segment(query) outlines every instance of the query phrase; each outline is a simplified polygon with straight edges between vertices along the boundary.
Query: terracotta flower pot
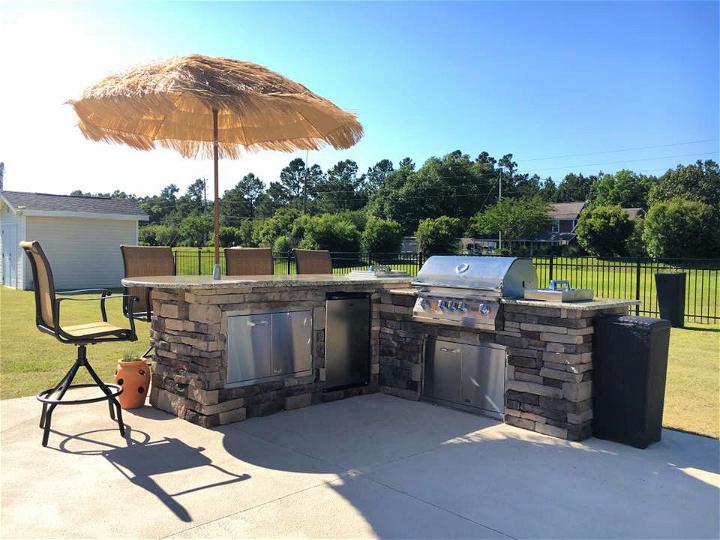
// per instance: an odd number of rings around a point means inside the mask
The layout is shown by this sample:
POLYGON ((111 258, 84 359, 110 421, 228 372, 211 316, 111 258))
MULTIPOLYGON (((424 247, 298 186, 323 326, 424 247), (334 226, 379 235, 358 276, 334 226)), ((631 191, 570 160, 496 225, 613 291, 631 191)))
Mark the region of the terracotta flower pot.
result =
POLYGON ((149 366, 146 361, 141 359, 130 361, 120 361, 115 372, 114 382, 123 387, 123 392, 118 398, 120 404, 123 409, 129 409, 138 408, 143 406, 147 395, 151 377, 149 366))

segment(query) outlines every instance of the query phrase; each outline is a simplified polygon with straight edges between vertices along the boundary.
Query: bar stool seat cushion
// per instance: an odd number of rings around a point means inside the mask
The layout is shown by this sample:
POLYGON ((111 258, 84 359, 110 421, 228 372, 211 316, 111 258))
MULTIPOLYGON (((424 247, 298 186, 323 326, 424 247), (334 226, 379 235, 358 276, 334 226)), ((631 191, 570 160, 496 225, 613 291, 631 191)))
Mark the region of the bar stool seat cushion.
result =
POLYGON ((63 327, 64 332, 74 337, 83 337, 102 334, 102 335, 126 332, 127 330, 113 325, 106 322, 99 321, 97 322, 74 325, 63 327))

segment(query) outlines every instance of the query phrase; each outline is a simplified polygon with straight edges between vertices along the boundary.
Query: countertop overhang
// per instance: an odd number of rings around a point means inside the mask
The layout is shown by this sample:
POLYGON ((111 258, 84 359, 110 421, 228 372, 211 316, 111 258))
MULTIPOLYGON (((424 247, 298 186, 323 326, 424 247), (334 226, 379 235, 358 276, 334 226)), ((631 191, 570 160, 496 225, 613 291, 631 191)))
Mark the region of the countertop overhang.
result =
POLYGON ((248 287, 253 288, 318 287, 344 285, 377 285, 410 286, 411 277, 403 277, 351 278, 346 275, 308 274, 301 275, 270 275, 242 276, 225 276, 216 281, 209 276, 160 276, 134 277, 124 278, 121 283, 126 287, 146 287, 162 289, 231 289, 248 287))

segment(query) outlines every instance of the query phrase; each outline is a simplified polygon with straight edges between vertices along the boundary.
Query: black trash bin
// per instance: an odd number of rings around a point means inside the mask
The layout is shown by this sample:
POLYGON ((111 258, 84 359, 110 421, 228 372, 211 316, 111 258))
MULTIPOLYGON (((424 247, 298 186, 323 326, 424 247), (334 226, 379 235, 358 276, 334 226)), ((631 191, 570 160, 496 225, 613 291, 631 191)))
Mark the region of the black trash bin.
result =
POLYGON ((616 315, 599 319, 595 325, 593 353, 593 434, 599 438, 611 440, 644 449, 650 444, 661 440, 661 434, 670 330, 670 325, 667 320, 623 315, 616 315))
POLYGON ((672 327, 684 327, 685 305, 686 279, 686 273, 656 273, 655 276, 657 296, 660 314, 660 318, 670 321, 672 327))

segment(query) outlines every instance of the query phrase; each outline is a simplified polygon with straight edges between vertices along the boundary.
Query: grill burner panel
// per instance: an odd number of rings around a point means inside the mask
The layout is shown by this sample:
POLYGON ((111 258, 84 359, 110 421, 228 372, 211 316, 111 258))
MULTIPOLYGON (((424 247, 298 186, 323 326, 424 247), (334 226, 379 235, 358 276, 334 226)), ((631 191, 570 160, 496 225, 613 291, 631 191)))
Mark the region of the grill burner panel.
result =
POLYGON ((502 309, 499 299, 505 297, 522 297, 524 287, 535 287, 536 281, 534 266, 530 260, 509 257, 450 256, 433 256, 428 259, 412 284, 419 288, 418 295, 413 311, 413 319, 429 323, 493 330, 503 329, 503 321, 501 315, 502 309))
POLYGON ((413 310, 413 319, 439 324, 445 324, 491 330, 500 329, 495 326, 501 321, 497 316, 500 310, 500 305, 498 301, 450 297, 419 296, 413 310))

